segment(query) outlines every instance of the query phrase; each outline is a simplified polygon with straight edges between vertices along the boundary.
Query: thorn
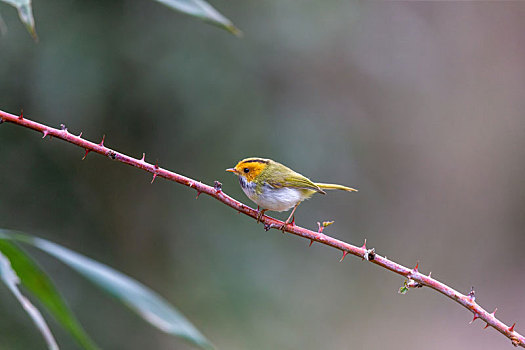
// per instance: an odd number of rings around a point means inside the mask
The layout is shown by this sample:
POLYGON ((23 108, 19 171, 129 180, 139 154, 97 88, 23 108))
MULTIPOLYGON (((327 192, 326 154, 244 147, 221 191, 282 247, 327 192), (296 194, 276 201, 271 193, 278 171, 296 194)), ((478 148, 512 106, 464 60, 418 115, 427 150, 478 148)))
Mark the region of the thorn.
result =
POLYGON ((145 153, 143 153, 143 155, 141 159, 140 160, 141 162, 145 162, 145 153))
POLYGON ((363 246, 360 248, 366 250, 366 242, 367 242, 366 238, 365 238, 363 246))
POLYGON ((340 260, 341 263, 345 258, 348 253, 347 251, 343 251, 343 255, 341 259, 340 260))
POLYGON ((23 109, 21 109, 21 113, 19 117, 17 118, 20 120, 24 119, 23 118, 23 109))
POLYGON ((291 224, 290 222, 291 226, 295 226, 295 216, 293 216, 292 219, 291 224))
POLYGON ((60 124, 60 129, 63 131, 68 132, 67 128, 66 128, 65 124, 60 124))
POLYGON ((479 318, 479 315, 476 313, 474 313, 473 319, 468 323, 471 324, 475 321, 475 320, 479 318))
POLYGON ((418 269, 418 267, 419 261, 417 261, 416 265, 413 269, 414 272, 419 272, 418 269))
POLYGON ((513 332, 516 324, 515 322, 511 327, 508 328, 509 332, 513 332))
POLYGON ((311 247, 314 242, 314 240, 310 240, 309 248, 310 247, 311 247))
POLYGON ((432 273, 430 270, 428 277, 431 278, 433 277, 431 277, 432 273))
POLYGON ((216 192, 221 192, 222 190, 222 183, 221 183, 218 181, 214 181, 214 188, 216 192))
MULTIPOLYGON (((197 191, 197 195, 196 195, 195 199, 198 199, 200 195, 202 192, 201 191, 197 191)), ((240 211, 239 212, 240 214, 240 211)))
POLYGON ((105 147, 104 146, 105 136, 107 135, 104 134, 100 143, 99 142, 99 146, 105 147))
POLYGON ((45 130, 42 132, 43 134, 42 140, 43 139, 48 135, 48 131, 46 130, 45 130))
POLYGON ((89 149, 85 149, 85 153, 82 159, 83 161, 85 159, 90 151, 89 149))
POLYGON ((468 293, 468 297, 473 301, 475 301, 476 297, 475 299, 475 291, 473 286, 472 285, 470 292, 468 293))
POLYGON ((82 131, 81 131, 79 135, 76 137, 81 138, 83 133, 82 131))
POLYGON ((489 325, 487 322, 483 329, 487 329, 489 326, 489 325))
MULTIPOLYGON (((157 175, 156 171, 153 175, 153 177, 151 181, 151 185, 153 183, 157 176, 157 175)), ((158 159, 155 165, 154 164, 154 169, 155 171, 159 169, 158 163, 158 159)))
POLYGON ((489 314, 493 317, 495 317, 495 314, 497 310, 497 308, 495 308, 493 312, 489 314))

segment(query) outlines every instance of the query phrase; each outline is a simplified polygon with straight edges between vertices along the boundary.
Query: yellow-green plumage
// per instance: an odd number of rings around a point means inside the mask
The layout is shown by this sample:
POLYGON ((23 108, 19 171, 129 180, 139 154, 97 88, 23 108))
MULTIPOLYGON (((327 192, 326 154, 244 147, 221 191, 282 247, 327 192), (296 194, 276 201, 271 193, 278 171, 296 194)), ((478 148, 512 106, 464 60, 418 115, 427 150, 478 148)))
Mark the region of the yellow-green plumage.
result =
POLYGON ((262 208, 263 212, 266 210, 279 211, 284 211, 294 207, 294 210, 286 222, 289 222, 296 208, 303 200, 307 199, 316 193, 326 194, 325 190, 342 190, 351 192, 356 190, 352 188, 335 184, 315 183, 306 177, 296 172, 282 164, 270 159, 252 157, 240 161, 235 167, 227 170, 233 172, 239 176, 240 184, 247 196, 262 208))

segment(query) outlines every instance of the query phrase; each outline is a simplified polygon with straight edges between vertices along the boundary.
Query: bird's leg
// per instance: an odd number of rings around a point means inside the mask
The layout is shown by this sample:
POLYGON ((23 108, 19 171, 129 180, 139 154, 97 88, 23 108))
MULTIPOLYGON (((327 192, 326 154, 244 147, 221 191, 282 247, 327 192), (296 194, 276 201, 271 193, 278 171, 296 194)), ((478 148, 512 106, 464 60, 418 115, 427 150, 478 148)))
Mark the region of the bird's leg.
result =
POLYGON ((258 212, 257 218, 257 222, 258 224, 261 220, 264 214, 267 210, 268 209, 259 209, 259 205, 257 210, 258 212))
POLYGON ((283 232, 284 233, 286 225, 290 224, 291 222, 293 227, 295 221, 294 217, 294 213, 300 203, 299 201, 294 207, 289 217, 288 218, 280 228, 283 232))

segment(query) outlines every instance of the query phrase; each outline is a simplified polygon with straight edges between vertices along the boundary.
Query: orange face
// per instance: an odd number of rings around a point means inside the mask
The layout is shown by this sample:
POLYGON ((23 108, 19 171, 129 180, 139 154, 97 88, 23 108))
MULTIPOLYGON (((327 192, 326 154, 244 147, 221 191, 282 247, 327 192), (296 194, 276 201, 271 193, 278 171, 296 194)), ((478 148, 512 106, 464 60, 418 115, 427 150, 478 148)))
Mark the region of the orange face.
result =
POLYGON ((269 160, 261 158, 246 158, 248 159, 241 160, 234 168, 226 169, 226 171, 232 172, 238 175, 243 176, 250 182, 254 180, 269 164, 269 160))

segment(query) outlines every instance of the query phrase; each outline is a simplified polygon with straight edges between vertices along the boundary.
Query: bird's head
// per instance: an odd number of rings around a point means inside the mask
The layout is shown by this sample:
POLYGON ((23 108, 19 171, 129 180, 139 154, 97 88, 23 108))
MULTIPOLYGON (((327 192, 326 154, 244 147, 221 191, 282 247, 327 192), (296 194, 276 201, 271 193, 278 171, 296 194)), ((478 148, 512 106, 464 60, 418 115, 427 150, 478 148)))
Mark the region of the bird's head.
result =
POLYGON ((249 182, 253 181, 267 168, 271 161, 268 159, 254 157, 252 158, 247 158, 242 160, 238 162, 236 166, 233 168, 226 169, 226 171, 231 172, 237 175, 244 177, 249 182))

